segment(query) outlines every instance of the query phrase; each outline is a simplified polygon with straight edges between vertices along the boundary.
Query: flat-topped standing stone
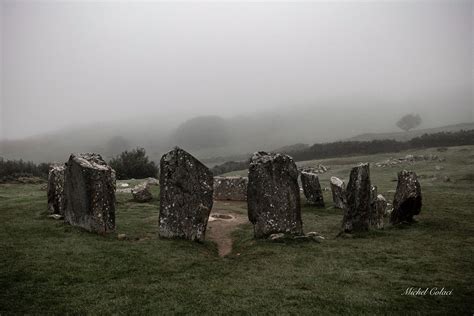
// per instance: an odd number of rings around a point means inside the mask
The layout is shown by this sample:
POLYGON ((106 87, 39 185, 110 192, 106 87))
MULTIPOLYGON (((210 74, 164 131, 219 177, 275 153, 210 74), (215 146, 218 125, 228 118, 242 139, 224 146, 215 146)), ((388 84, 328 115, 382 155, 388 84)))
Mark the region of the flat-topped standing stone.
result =
POLYGON ((248 177, 214 177, 214 200, 224 200, 243 201, 247 201, 247 193, 248 177))
POLYGON ((371 190, 370 177, 369 164, 365 163, 353 168, 351 171, 349 183, 346 189, 347 203, 347 208, 346 208, 343 220, 342 228, 344 232, 363 231, 368 230, 370 226, 371 210, 371 190))
POLYGON ((391 214, 390 222, 393 224, 397 224, 403 222, 413 222, 413 215, 417 215, 421 212, 422 200, 421 187, 418 181, 416 173, 414 172, 404 170, 398 173, 398 182, 393 203, 393 210, 391 214))
POLYGON ((55 214, 64 215, 64 206, 63 202, 64 186, 64 177, 65 165, 56 165, 51 168, 48 175, 47 193, 48 203, 48 209, 51 214, 55 214))
POLYGON ((346 193, 345 186, 344 182, 340 179, 336 177, 331 177, 330 181, 333 200, 335 207, 344 210, 346 207, 346 193))
POLYGON ((180 148, 176 148, 162 156, 160 163, 160 203, 159 226, 159 236, 167 238, 182 238, 192 240, 200 241, 204 240, 206 228, 209 216, 213 203, 213 175, 207 167, 194 157, 180 148))
POLYGON ((299 186, 297 181, 298 175, 298 170, 293 160, 290 156, 278 154, 269 154, 265 152, 257 152, 252 156, 249 167, 249 178, 247 198, 249 219, 254 226, 254 233, 256 238, 265 238, 272 234, 281 233, 296 235, 303 235, 300 202, 299 186))
POLYGON ((64 187, 65 205, 65 213, 64 217, 66 222, 74 226, 78 226, 92 232, 103 233, 113 232, 115 228, 115 171, 102 159, 101 155, 92 153, 83 153, 81 154, 72 154, 69 159, 65 172, 65 183, 64 187))
POLYGON ((318 175, 314 173, 306 171, 301 171, 301 180, 304 194, 308 202, 317 206, 318 207, 323 207, 325 206, 322 192, 319 180, 318 175))

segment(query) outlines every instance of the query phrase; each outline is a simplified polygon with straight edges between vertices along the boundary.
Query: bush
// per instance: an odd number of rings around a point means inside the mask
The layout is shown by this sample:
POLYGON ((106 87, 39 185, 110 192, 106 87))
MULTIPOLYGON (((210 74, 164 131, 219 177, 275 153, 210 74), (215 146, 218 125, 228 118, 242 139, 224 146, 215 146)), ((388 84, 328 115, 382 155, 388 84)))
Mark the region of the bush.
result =
POLYGON ((110 165, 116 172, 117 179, 129 179, 133 178, 140 179, 150 177, 157 177, 158 172, 158 168, 154 161, 149 161, 149 159, 146 155, 145 149, 142 148, 138 148, 130 151, 125 151, 116 157, 112 159, 109 163, 110 165))
POLYGON ((47 180, 50 165, 48 163, 44 163, 36 164, 30 161, 16 160, 5 160, 0 157, 0 182, 13 181, 20 177, 39 177, 47 180))

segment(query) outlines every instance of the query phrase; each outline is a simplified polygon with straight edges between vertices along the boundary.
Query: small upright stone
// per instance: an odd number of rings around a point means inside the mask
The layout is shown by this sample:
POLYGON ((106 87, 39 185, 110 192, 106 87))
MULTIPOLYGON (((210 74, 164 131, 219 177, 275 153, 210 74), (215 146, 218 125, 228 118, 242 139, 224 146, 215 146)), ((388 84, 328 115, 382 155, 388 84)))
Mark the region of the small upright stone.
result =
POLYGON ((194 157, 182 149, 177 147, 161 157, 160 165, 160 202, 159 225, 159 236, 167 238, 182 238, 192 240, 200 241, 204 240, 206 228, 213 202, 213 175, 207 167, 194 157))
POLYGON ((362 231, 366 231, 370 228, 371 208, 371 190, 370 177, 369 164, 365 163, 353 168, 350 175, 350 179, 347 188, 347 207, 344 215, 342 227, 344 232, 362 231))
POLYGON ((145 183, 135 186, 131 191, 133 199, 136 202, 143 203, 151 201, 153 197, 148 187, 148 183, 146 181, 145 183))
POLYGON ((397 224, 403 222, 413 222, 413 215, 417 215, 420 213, 422 205, 422 200, 421 187, 415 172, 414 172, 404 170, 398 173, 398 182, 393 203, 393 210, 391 214, 390 222, 393 224, 397 224))
POLYGON ((340 179, 336 177, 331 177, 330 182, 333 200, 335 207, 344 210, 346 207, 346 196, 345 183, 340 179))
POLYGON ((371 221, 371 227, 378 229, 382 229, 384 226, 384 217, 386 212, 387 206, 387 202, 383 195, 379 194, 378 194, 373 205, 371 221))
POLYGON ((48 202, 48 209, 51 214, 55 214, 64 215, 63 192, 64 194, 64 177, 65 165, 57 165, 51 167, 48 176, 47 192, 48 202))
POLYGON ((115 228, 115 171, 102 159, 101 155, 92 153, 83 153, 81 154, 71 154, 65 170, 65 183, 64 187, 65 197, 65 213, 64 217, 66 222, 74 226, 78 226, 92 232, 103 233, 113 232, 115 228))
POLYGON ((318 175, 314 173, 306 171, 301 171, 301 180, 304 194, 308 202, 318 207, 323 207, 325 206, 322 192, 319 180, 318 175))
POLYGON ((248 207, 248 216, 250 221, 254 226, 254 234, 256 238, 265 238, 273 234, 283 233, 294 235, 303 235, 300 202, 300 197, 298 181, 298 171, 296 165, 290 156, 279 154, 271 154, 264 152, 257 152, 252 155, 249 167, 249 178, 247 199, 248 207))

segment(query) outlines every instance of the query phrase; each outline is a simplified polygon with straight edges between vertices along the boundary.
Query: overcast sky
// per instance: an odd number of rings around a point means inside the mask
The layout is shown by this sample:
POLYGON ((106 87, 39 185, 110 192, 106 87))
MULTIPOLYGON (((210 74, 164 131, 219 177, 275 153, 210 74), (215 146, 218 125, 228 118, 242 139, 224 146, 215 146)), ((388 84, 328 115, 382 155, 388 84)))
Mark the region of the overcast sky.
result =
POLYGON ((452 120, 473 121, 473 1, 364 1, 273 3, 230 2, 226 3, 106 2, 17 1, 3 0, 1 8, 1 85, 2 89, 0 131, 4 138, 20 138, 72 125, 134 117, 156 115, 165 120, 169 118, 187 118, 201 114, 214 114, 228 116, 301 103, 319 105, 318 100, 328 98, 354 99, 353 107, 358 107, 357 97, 370 97, 405 102, 408 109, 418 102, 428 108, 430 103, 422 100, 442 99, 454 114, 452 120))

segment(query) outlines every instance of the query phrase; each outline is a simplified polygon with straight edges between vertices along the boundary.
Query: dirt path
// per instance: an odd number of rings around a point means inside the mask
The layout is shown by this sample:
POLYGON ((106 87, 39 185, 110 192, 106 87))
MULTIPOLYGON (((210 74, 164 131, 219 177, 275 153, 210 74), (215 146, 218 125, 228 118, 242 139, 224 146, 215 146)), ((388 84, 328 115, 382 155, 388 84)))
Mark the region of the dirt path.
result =
POLYGON ((206 235, 206 239, 210 240, 216 243, 218 247, 219 256, 224 257, 232 252, 232 240, 231 235, 238 225, 249 222, 247 215, 246 204, 245 202, 225 201, 215 201, 212 209, 207 228, 206 235))

